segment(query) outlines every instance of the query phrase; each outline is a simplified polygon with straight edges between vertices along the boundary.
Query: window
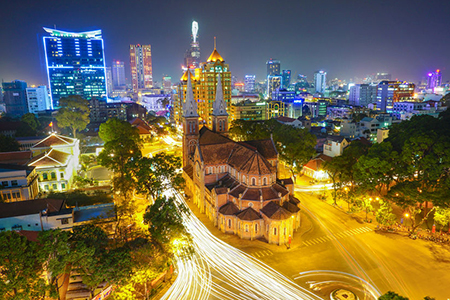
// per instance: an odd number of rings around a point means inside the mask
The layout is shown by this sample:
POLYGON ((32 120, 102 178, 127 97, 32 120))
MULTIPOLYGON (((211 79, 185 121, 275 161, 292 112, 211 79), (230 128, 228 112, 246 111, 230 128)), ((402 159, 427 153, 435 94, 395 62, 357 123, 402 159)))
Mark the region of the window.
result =
POLYGON ((253 203, 250 202, 248 205, 249 207, 253 207, 253 203))
POLYGON ((55 190, 57 189, 57 184, 52 184, 52 189, 55 190))
POLYGON ((249 227, 247 223, 245 226, 245 232, 249 232, 249 227))
POLYGON ((6 193, 8 200, 11 200, 11 194, 9 192, 7 195, 6 193))
POLYGON ((255 233, 258 233, 258 224, 255 224, 255 233))
POLYGON ((263 179, 263 185, 267 185, 267 179, 265 176, 263 179))
POLYGON ((47 173, 43 173, 42 176, 43 176, 43 180, 47 180, 48 178, 48 177, 47 173))
POLYGON ((245 183, 246 179, 245 175, 243 175, 242 178, 242 182, 245 183))
POLYGON ((253 186, 256 185, 256 179, 254 178, 252 178, 252 184, 253 186))
POLYGON ((49 185, 45 185, 44 189, 45 187, 45 191, 46 189, 48 192, 49 188, 49 185))
POLYGON ((274 228, 273 234, 276 235, 277 235, 277 228, 274 228))
POLYGON ((53 172, 51 174, 51 179, 56 179, 56 174, 57 173, 53 172))
POLYGON ((8 181, 2 181, 2 186, 4 187, 8 186, 8 181))
POLYGON ((62 217, 61 222, 62 225, 69 224, 69 219, 67 218, 63 218, 62 217))
POLYGON ((12 193, 13 200, 14 199, 16 199, 16 193, 12 193))
POLYGON ((231 219, 228 219, 228 228, 231 228, 231 219))
POLYGON ((62 189, 66 189, 66 184, 64 183, 62 183, 61 186, 62 189))
POLYGON ((60 178, 63 179, 64 179, 64 173, 62 171, 60 174, 60 178))
POLYGON ((17 186, 18 184, 17 180, 12 180, 11 183, 12 186, 17 186))

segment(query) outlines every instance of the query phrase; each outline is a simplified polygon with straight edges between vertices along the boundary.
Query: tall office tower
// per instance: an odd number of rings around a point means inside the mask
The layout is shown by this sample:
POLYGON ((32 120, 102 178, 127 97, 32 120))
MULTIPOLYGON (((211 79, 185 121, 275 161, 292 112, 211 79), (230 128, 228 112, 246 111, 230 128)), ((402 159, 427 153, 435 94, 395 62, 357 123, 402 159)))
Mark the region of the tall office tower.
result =
POLYGON ((279 60, 275 60, 271 58, 266 62, 267 70, 267 76, 271 76, 280 75, 280 62, 279 60))
POLYGON ((187 49, 185 53, 184 62, 185 67, 190 69, 194 69, 199 67, 200 65, 200 49, 198 39, 198 24, 195 20, 192 23, 192 32, 190 48, 187 49))
POLYGON ((43 29, 51 35, 43 38, 47 66, 47 70, 50 92, 54 108, 58 108, 59 104, 59 98, 71 95, 79 95, 86 99, 94 97, 105 97, 107 93, 105 68, 104 47, 101 30, 82 32, 68 32, 47 28, 43 29))
POLYGON ((152 72, 151 45, 138 45, 130 45, 130 58, 132 81, 132 87, 134 92, 138 92, 139 90, 152 88, 153 84, 152 72))
POLYGON ((199 89, 199 95, 198 112, 200 117, 200 121, 203 121, 210 128, 212 128, 212 119, 213 105, 215 98, 218 77, 219 73, 222 82, 223 96, 228 110, 230 109, 231 101, 231 73, 229 69, 229 65, 225 63, 224 59, 220 55, 214 46, 214 50, 205 63, 200 64, 201 68, 196 70, 196 78, 198 73, 199 84, 197 85, 199 89))
POLYGON ((326 77, 327 73, 325 71, 321 70, 316 72, 315 71, 314 75, 315 91, 319 93, 324 93, 324 92, 326 88, 326 77))
POLYGON ((4 100, 6 109, 6 113, 14 117, 20 117, 28 112, 28 107, 26 94, 27 82, 16 80, 12 82, 3 82, 2 85, 4 93, 4 100))
POLYGON ((432 90, 434 93, 434 90, 435 88, 440 86, 441 85, 442 75, 439 69, 434 72, 428 73, 427 88, 428 89, 432 90))
POLYGON ((273 93, 278 91, 281 87, 282 83, 282 76, 278 75, 273 75, 275 76, 268 76, 267 79, 267 85, 266 96, 267 98, 272 97, 273 93))
POLYGON ((377 73, 375 77, 375 79, 377 82, 386 81, 391 81, 391 76, 392 78, 391 74, 387 73, 377 73))
POLYGON ((30 113, 34 113, 36 114, 37 112, 52 109, 52 105, 48 92, 47 86, 41 86, 37 87, 31 88, 26 88, 26 92, 28 105, 28 110, 30 113))
POLYGON ((308 88, 310 88, 310 86, 307 80, 307 76, 306 75, 298 74, 297 77, 297 81, 295 84, 295 90, 296 94, 307 91, 308 88))
POLYGON ((377 85, 371 84, 356 84, 350 87, 349 98, 349 103, 350 105, 361 106, 366 106, 371 103, 376 103, 377 101, 377 85))
POLYGON ((124 63, 125 62, 116 60, 112 62, 112 72, 113 86, 116 88, 121 88, 126 86, 125 71, 124 63))
POLYGON ((282 74, 281 72, 282 78, 282 89, 287 89, 289 87, 291 80, 291 70, 282 70, 282 74))
POLYGON ((108 95, 112 93, 114 89, 113 86, 112 72, 111 67, 106 67, 106 80, 108 95))
POLYGON ((167 94, 172 94, 172 86, 171 77, 169 76, 164 76, 162 82, 163 80, 163 85, 164 93, 167 94))
POLYGON ((392 112, 394 103, 413 99, 414 94, 415 84, 411 83, 396 81, 383 81, 378 84, 377 91, 377 110, 378 110, 390 113, 392 112))
POLYGON ((256 76, 254 75, 245 75, 244 80, 244 88, 245 92, 250 93, 254 92, 255 90, 255 82, 256 76))

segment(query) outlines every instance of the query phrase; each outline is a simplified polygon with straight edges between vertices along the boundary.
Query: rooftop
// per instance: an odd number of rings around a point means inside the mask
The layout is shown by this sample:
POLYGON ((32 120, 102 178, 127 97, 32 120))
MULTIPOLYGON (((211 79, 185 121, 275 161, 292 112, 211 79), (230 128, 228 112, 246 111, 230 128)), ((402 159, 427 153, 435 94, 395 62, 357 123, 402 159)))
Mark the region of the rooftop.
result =
POLYGON ((65 200, 59 199, 36 199, 34 200, 29 200, 16 202, 4 203, 0 203, 0 218, 5 218, 35 214, 45 211, 48 213, 52 213, 61 211, 63 209, 65 200))

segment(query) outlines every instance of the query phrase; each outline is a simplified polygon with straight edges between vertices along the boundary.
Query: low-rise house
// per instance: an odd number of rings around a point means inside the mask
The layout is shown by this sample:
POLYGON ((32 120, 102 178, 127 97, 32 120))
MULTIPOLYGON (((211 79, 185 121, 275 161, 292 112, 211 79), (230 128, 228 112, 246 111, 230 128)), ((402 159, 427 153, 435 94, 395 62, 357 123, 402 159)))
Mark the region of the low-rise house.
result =
POLYGON ((31 166, 27 166, 10 164, 0 164, 0 195, 3 202, 12 202, 35 199, 38 194, 38 176, 35 167, 31 166))
POLYGON ((323 146, 323 154, 327 155, 328 156, 333 157, 342 155, 344 148, 348 146, 349 142, 345 137, 341 136, 328 136, 323 146))
POLYGON ((292 126, 296 128, 304 128, 302 122, 300 120, 283 116, 276 118, 276 120, 280 123, 286 125, 292 126))
POLYGON ((304 166, 302 170, 302 174, 312 179, 319 181, 326 181, 330 179, 328 173, 325 171, 323 167, 326 162, 330 162, 333 158, 324 154, 321 154, 316 157, 312 159, 305 165, 304 166))

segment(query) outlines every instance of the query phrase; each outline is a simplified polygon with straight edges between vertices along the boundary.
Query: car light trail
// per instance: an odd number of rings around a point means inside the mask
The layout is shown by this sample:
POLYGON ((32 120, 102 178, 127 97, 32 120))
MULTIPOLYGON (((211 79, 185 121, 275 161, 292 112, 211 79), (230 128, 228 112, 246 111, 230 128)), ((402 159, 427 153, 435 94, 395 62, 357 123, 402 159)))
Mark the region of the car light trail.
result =
MULTIPOLYGON (((243 300, 262 299, 273 300, 304 299, 309 300, 322 299, 310 291, 296 284, 290 279, 242 251, 229 245, 212 235, 193 213, 183 215, 184 223, 188 231, 192 236, 195 253, 192 258, 187 259, 182 256, 178 257, 177 264, 178 276, 170 288, 161 299, 218 299, 243 300)), ((166 196, 174 196, 179 204, 184 204, 184 200, 179 193, 172 191, 166 191, 166 196)))

